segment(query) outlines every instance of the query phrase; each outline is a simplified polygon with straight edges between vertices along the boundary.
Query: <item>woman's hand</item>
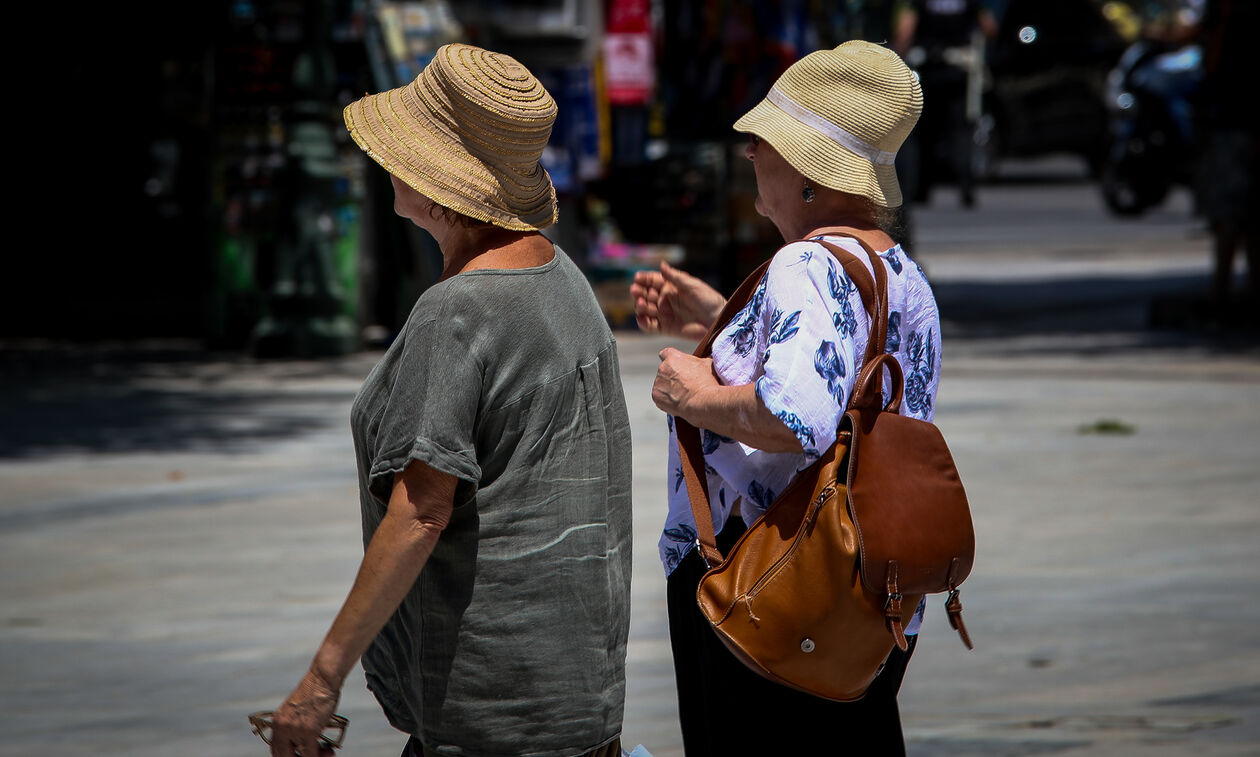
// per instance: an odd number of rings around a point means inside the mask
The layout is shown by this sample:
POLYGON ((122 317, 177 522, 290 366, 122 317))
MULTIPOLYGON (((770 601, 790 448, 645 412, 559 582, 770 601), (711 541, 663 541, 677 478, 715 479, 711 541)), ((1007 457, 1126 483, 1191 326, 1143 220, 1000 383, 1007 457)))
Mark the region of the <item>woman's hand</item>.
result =
POLYGON ((649 333, 660 333, 698 340, 704 337, 727 301, 722 295, 700 279, 678 270, 662 260, 659 271, 637 271, 629 290, 635 302, 636 320, 640 329, 649 333))
POLYGON ((341 687, 354 664, 360 659, 416 581, 452 514, 457 478, 413 459, 402 472, 396 473, 386 513, 369 542, 355 582, 304 678, 273 717, 271 753, 273 757, 328 757, 334 753, 319 746, 320 735, 336 708, 341 687))
POLYGON ((713 371, 712 359, 695 357, 673 348, 665 348, 658 354, 661 360, 652 391, 652 399, 659 409, 671 415, 682 417, 697 426, 699 419, 696 414, 700 403, 697 398, 707 389, 721 385, 713 371))
POLYGON ((334 754, 332 749, 320 746, 320 736, 330 718, 334 713, 339 700, 339 690, 331 685, 314 670, 310 670, 274 715, 272 732, 271 757, 292 757, 297 754, 306 757, 329 757, 334 754))
POLYGON ((754 384, 731 386, 722 384, 714 371, 712 358, 698 358, 673 348, 665 348, 658 354, 661 360, 652 390, 652 399, 659 409, 671 415, 684 419, 693 426, 714 432, 767 452, 802 453, 802 443, 783 421, 768 410, 757 396, 754 384))

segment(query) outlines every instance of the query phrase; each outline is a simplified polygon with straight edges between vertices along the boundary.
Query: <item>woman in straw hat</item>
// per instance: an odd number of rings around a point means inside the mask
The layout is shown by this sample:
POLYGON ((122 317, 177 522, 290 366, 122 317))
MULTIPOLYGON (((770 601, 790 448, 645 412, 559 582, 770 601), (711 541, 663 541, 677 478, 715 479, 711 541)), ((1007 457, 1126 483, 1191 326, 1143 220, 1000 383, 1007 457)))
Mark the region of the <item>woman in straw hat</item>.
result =
POLYGON ((411 85, 360 99, 345 109, 346 125, 357 144, 390 173, 397 212, 434 235, 444 259, 443 277, 419 297, 403 330, 365 381, 351 408, 366 550, 355 584, 302 681, 274 715, 270 737, 272 755, 313 757, 329 749, 318 742, 352 666, 360 660, 391 725, 412 736, 403 754, 536 755, 620 755, 630 576, 630 435, 614 340, 585 277, 539 230, 557 219, 554 187, 539 161, 557 112, 554 100, 526 68, 508 56, 465 45, 447 45, 411 85))
MULTIPOLYGON (((871 266, 855 236, 875 250, 888 273, 889 311, 888 351, 896 355, 907 379, 902 413, 931 419, 939 374, 940 330, 935 300, 922 271, 888 234, 893 211, 902 201, 893 165, 895 153, 918 119, 923 99, 914 75, 893 51, 856 41, 809 55, 788 68, 758 105, 736 122, 735 130, 751 135, 745 153, 755 167, 758 211, 774 223, 784 240, 749 303, 716 335, 711 358, 700 359, 672 348, 663 349, 652 396, 659 408, 700 428, 718 545, 724 554, 795 476, 835 440, 837 426, 861 365, 870 324, 857 289, 822 241, 843 247, 871 266)), ((668 600, 681 723, 687 755, 814 753, 841 734, 867 733, 881 745, 880 755, 904 751, 895 696, 909 655, 895 651, 862 701, 834 704, 760 678, 727 651, 696 606, 696 587, 707 566, 695 548, 696 528, 684 482, 671 417, 669 511, 658 549, 668 577, 668 600), (753 713, 762 727, 743 726, 753 713)), ((638 323, 644 330, 695 338, 705 335, 726 302, 724 297, 694 277, 662 263, 660 271, 638 273, 632 286, 638 323)), ((919 614, 906 633, 917 633, 919 614)))

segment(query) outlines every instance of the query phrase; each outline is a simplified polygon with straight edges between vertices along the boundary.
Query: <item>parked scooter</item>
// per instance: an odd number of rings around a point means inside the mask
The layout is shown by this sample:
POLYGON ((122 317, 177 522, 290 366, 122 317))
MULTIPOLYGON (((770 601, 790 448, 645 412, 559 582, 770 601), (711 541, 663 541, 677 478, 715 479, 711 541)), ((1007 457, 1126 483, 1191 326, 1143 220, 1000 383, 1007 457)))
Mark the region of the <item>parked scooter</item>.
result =
POLYGON ((1198 45, 1191 45, 1170 51, 1146 40, 1138 40, 1127 49, 1109 75, 1105 94, 1109 115, 1109 146, 1101 177, 1101 192, 1108 208, 1118 215, 1136 216, 1162 203, 1174 185, 1191 185, 1196 141, 1193 114, 1193 98, 1202 81, 1202 53, 1198 45))

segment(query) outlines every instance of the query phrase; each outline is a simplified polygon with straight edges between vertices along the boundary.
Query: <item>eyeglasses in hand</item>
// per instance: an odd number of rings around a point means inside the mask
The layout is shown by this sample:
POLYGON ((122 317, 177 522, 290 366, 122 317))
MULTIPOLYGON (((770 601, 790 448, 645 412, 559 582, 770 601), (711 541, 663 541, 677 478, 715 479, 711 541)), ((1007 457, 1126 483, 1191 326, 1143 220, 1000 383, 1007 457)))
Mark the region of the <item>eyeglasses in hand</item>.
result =
MULTIPOLYGON (((321 746, 333 749, 340 748, 344 740, 349 720, 341 715, 332 715, 321 733, 321 746)), ((272 744, 273 711, 261 711, 250 714, 248 718, 252 728, 252 732, 256 734, 268 745, 272 744)))

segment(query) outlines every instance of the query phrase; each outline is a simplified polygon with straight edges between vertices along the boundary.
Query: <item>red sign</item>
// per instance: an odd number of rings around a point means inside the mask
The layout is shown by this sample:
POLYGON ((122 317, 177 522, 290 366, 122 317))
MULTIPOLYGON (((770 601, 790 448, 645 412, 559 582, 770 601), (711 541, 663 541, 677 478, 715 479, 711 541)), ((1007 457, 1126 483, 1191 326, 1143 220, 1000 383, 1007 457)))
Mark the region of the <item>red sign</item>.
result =
POLYGON ((615 105, 644 105, 651 101, 655 83, 655 77, 650 12, 650 0, 610 0, 607 7, 606 31, 603 43, 604 74, 608 103, 615 105))
POLYGON ((609 0, 607 8, 607 17, 605 31, 609 33, 649 33, 651 29, 650 24, 650 15, 651 5, 650 0, 609 0))

